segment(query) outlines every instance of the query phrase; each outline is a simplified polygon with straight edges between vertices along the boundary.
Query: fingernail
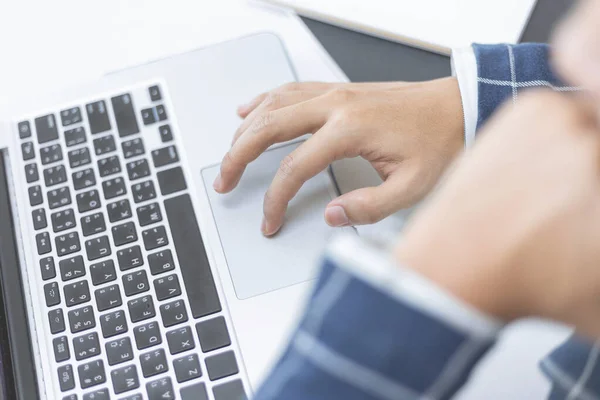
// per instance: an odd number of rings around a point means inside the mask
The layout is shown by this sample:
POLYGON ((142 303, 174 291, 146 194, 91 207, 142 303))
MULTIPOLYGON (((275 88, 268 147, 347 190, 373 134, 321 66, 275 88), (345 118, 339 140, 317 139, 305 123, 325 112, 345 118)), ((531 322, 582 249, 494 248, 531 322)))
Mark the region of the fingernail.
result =
POLYGON ((267 222, 267 221, 264 217, 261 224, 261 232, 262 232, 264 236, 271 236, 278 232, 279 227, 271 222, 267 222))
POLYGON ((331 206, 326 208, 325 215, 326 222, 331 226, 336 227, 340 227, 349 225, 350 223, 349 219, 344 209, 340 205, 331 206))
POLYGON ((245 104, 238 106, 237 111, 238 114, 242 114, 245 113, 248 107, 248 104, 245 104))
POLYGON ((213 183, 213 188, 218 192, 220 192, 222 189, 222 180, 220 172, 215 179, 213 183))

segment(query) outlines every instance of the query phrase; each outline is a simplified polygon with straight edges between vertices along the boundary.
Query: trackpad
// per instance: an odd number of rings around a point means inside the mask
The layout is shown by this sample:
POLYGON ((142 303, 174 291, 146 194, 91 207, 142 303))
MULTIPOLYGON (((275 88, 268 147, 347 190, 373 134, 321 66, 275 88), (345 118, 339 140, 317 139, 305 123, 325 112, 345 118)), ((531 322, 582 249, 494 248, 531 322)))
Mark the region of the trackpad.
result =
POLYGON ((219 171, 219 165, 206 168, 201 172, 209 198, 210 204, 234 286, 238 299, 245 299, 301 282, 309 280, 314 277, 318 263, 327 240, 337 230, 328 226, 324 221, 323 214, 325 207, 332 198, 333 186, 329 174, 324 172, 305 183, 294 199, 290 202, 284 226, 273 238, 265 238, 259 230, 263 214, 263 198, 283 158, 301 144, 297 143, 267 151, 248 166, 237 188, 229 194, 221 195, 213 191, 212 184, 219 171))

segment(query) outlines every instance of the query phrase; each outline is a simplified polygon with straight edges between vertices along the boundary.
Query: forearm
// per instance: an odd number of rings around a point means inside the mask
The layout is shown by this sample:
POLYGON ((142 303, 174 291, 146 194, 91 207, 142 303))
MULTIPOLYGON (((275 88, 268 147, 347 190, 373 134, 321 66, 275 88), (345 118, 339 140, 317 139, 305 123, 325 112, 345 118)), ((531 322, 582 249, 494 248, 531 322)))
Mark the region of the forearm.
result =
POLYGON ((425 398, 448 399, 461 387, 480 358, 493 344, 498 325, 487 317, 473 310, 418 276, 397 266, 390 259, 355 239, 344 239, 335 243, 330 250, 303 319, 283 357, 257 394, 256 400, 279 399, 293 400, 346 399, 408 399, 425 398))

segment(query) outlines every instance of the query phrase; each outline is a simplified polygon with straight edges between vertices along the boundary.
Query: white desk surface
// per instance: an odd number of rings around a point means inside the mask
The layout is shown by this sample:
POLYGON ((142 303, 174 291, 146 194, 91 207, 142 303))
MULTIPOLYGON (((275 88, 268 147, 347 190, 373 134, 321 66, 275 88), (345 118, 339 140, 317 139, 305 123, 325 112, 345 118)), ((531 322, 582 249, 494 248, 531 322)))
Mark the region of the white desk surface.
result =
MULTIPOLYGON (((0 2, 0 116, 9 112, 12 99, 16 97, 22 98, 41 90, 46 91, 101 77, 108 72, 255 32, 268 30, 276 32, 284 39, 300 80, 340 81, 347 79, 299 19, 274 10, 260 13, 249 8, 243 0, 107 0, 100 2, 89 2, 78 0, 21 0, 0 2)), ((477 370, 473 380, 457 398, 461 400, 499 399, 544 399, 549 386, 537 369, 537 361, 568 334, 565 328, 552 328, 541 322, 527 321, 515 325, 505 331, 495 351, 491 353, 477 370)), ((379 182, 376 174, 362 162, 354 160, 340 164, 336 171, 342 191, 379 182)), ((361 230, 361 234, 386 234, 399 229, 403 222, 403 212, 379 224, 361 230)), ((0 148, 5 146, 7 138, 0 137, 0 148)))

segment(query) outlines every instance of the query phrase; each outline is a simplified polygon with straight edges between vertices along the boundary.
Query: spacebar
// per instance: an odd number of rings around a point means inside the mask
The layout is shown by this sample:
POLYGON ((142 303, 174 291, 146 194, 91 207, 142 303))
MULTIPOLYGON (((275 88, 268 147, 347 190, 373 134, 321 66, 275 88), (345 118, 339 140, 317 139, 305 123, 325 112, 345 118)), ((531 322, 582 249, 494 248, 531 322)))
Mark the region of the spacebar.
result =
POLYGON ((191 200, 189 194, 185 194, 163 201, 170 227, 173 240, 190 305, 193 317, 197 318, 218 312, 222 310, 209 262, 206 255, 202 238, 199 230, 191 200))

